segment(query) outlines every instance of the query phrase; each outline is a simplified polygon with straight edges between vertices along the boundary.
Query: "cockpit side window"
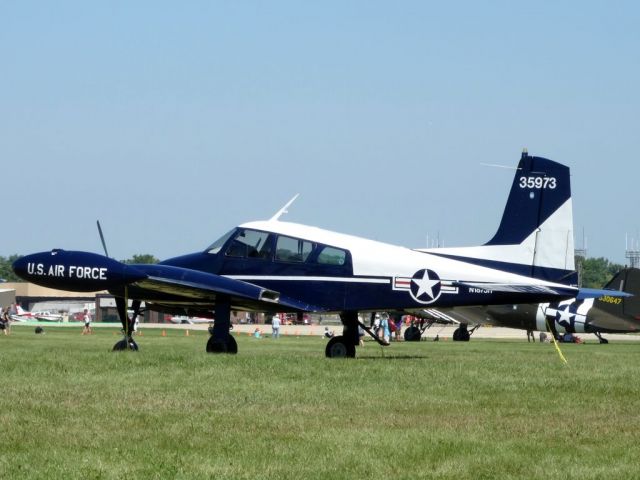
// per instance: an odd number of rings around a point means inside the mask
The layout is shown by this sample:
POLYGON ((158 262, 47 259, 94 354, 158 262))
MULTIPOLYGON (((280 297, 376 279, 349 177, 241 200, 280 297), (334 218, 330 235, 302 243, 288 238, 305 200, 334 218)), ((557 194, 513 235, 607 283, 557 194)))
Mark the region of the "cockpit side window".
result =
POLYGON ((311 242, 282 235, 278 237, 276 247, 276 253, 275 257, 277 261, 292 262, 305 262, 313 250, 313 243, 311 242))
POLYGON ((221 237, 212 244, 206 249, 206 252, 212 254, 217 254, 229 239, 237 230, 234 228, 221 237))
POLYGON ((328 246, 324 246, 321 250, 318 255, 316 260, 318 264, 329 265, 336 265, 341 266, 345 265, 347 254, 345 250, 340 249, 328 246))
POLYGON ((271 259, 271 241, 269 241, 269 233, 248 229, 246 230, 240 230, 231 243, 225 252, 226 256, 235 257, 271 259))

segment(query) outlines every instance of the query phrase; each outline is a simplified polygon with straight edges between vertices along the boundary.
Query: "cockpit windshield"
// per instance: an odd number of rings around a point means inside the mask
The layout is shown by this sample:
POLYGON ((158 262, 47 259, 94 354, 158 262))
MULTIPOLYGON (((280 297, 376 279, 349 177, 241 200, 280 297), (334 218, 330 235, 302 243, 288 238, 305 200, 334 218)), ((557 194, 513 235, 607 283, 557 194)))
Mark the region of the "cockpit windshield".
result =
POLYGON ((234 235, 237 229, 234 228, 230 231, 221 237, 212 244, 206 249, 207 253, 213 254, 217 254, 230 237, 234 235))

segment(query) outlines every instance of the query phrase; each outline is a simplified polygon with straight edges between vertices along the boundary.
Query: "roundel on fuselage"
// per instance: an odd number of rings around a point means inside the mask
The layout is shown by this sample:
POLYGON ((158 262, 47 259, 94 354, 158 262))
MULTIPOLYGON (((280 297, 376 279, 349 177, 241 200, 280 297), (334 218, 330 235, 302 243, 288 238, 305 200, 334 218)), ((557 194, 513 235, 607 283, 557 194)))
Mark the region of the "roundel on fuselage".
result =
POLYGON ((440 295, 441 291, 441 282, 437 273, 429 269, 421 269, 412 275, 410 287, 411 296, 418 302, 426 304, 436 301, 440 295))

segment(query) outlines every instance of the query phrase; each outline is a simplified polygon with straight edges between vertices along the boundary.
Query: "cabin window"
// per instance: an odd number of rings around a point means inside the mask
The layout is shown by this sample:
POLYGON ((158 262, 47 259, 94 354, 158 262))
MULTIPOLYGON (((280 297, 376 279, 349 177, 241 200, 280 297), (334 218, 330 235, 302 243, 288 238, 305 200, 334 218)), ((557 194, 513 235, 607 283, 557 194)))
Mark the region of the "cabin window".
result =
POLYGON ((279 236, 277 241, 276 252, 276 260, 287 262, 305 262, 313 249, 313 243, 299 239, 283 236, 279 236))
POLYGON ((334 265, 341 266, 345 264, 346 260, 346 251, 332 247, 327 246, 322 249, 318 255, 317 260, 318 264, 330 265, 334 265))
POLYGON ((233 240, 226 251, 226 255, 232 257, 239 257, 267 259, 271 258, 271 244, 268 233, 252 230, 241 230, 233 240))

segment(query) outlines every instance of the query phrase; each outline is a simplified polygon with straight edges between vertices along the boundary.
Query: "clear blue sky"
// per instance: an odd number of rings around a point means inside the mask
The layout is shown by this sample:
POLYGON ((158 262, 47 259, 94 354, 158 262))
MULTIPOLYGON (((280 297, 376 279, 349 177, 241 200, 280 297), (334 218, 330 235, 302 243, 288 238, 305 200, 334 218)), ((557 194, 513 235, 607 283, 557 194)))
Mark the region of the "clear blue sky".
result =
POLYGON ((334 1, 51 2, 5 1, 0 4, 0 143, 3 219, 0 255, 23 254, 57 247, 101 252, 94 220, 102 221, 111 254, 119 259, 146 252, 163 258, 201 249, 239 222, 268 218, 298 191, 302 194, 285 219, 413 247, 425 246, 427 236, 440 236, 448 247, 483 244, 496 230, 514 172, 481 166, 481 162, 516 166, 523 146, 532 154, 554 159, 571 166, 577 245, 585 229, 590 254, 624 263, 625 232, 640 238, 639 199, 640 9, 638 2, 520 2, 334 1))

